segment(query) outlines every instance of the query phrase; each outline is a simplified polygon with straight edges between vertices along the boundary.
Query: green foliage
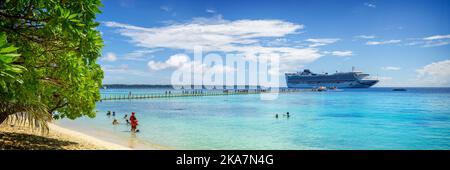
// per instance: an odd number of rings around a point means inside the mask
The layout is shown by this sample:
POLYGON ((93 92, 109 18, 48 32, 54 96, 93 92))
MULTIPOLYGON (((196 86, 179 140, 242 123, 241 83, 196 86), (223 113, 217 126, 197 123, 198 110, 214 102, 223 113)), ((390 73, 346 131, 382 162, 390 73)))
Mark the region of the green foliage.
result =
POLYGON ((17 60, 20 55, 16 53, 16 52, 18 48, 8 44, 7 42, 6 35, 5 33, 0 33, 0 92, 4 93, 8 92, 8 91, 15 82, 22 83, 23 83, 23 81, 20 76, 20 73, 27 69, 23 68, 25 67, 18 65, 12 63, 17 60))
POLYGON ((0 114, 14 114, 26 112, 26 110, 33 110, 33 112, 43 112, 56 118, 68 118, 73 119, 83 116, 95 117, 95 104, 100 98, 99 91, 103 77, 103 72, 96 62, 100 55, 103 44, 100 32, 95 29, 100 24, 95 19, 96 14, 100 12, 101 0, 10 0, 8 1, 0 1, 0 32, 4 32, 0 35, 1 60, 0 58, 1 74, 0 81, 1 87, 0 114), (8 44, 4 39, 8 38, 8 44))

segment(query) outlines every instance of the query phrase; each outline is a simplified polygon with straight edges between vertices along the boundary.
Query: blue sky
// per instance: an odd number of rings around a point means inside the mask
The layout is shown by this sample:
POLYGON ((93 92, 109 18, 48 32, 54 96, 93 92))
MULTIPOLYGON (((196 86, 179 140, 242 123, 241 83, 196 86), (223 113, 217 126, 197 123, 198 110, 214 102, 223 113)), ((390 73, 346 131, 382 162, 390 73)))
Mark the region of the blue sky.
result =
POLYGON ((377 86, 450 86, 450 1, 444 0, 397 0, 376 0, 280 1, 238 1, 232 0, 214 1, 188 0, 170 1, 107 0, 103 2, 102 14, 97 17, 105 44, 102 57, 99 62, 105 71, 104 83, 137 84, 170 84, 170 76, 174 70, 189 62, 182 54, 191 57, 193 45, 208 45, 206 52, 230 53, 247 53, 259 50, 272 54, 281 53, 280 62, 281 72, 293 72, 307 67, 314 72, 350 71, 352 66, 381 80, 377 86))

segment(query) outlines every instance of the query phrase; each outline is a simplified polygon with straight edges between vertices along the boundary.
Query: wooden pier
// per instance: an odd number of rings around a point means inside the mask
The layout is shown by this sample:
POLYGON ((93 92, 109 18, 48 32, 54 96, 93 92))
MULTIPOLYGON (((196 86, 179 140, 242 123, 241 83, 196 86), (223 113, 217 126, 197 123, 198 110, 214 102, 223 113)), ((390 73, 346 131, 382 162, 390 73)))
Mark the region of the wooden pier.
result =
MULTIPOLYGON (((277 93, 277 91, 263 90, 246 90, 243 89, 239 90, 226 90, 220 91, 216 90, 212 91, 208 90, 180 90, 166 91, 163 93, 133 93, 129 92, 128 94, 124 93, 112 93, 102 94, 101 101, 110 100, 122 100, 145 99, 153 99, 164 98, 187 97, 192 97, 209 96, 213 96, 236 95, 259 94, 265 93, 269 94, 270 93, 277 93)), ((289 93, 299 92, 312 91, 308 89, 279 89, 278 93, 289 93)))

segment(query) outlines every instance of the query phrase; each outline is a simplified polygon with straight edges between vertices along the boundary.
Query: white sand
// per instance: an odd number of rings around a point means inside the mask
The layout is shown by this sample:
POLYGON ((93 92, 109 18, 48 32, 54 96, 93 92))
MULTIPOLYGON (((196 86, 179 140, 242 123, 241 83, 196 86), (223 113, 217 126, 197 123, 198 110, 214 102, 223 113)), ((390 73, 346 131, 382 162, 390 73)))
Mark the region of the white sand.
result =
POLYGON ((69 136, 77 140, 81 141, 97 146, 111 150, 128 150, 132 149, 130 148, 116 144, 99 139, 92 136, 68 129, 61 127, 52 123, 49 123, 48 125, 51 131, 55 131, 62 134, 69 136))

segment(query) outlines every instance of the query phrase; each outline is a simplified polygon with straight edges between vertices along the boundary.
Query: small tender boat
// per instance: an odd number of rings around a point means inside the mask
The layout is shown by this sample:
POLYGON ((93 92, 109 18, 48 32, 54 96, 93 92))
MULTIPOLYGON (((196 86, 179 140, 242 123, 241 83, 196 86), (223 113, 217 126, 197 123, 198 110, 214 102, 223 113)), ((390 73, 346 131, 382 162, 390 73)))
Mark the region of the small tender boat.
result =
POLYGON ((326 91, 328 89, 324 86, 319 86, 321 87, 317 88, 317 91, 326 91))
POLYGON ((344 91, 341 89, 339 89, 335 86, 328 88, 329 90, 334 91, 344 91))

